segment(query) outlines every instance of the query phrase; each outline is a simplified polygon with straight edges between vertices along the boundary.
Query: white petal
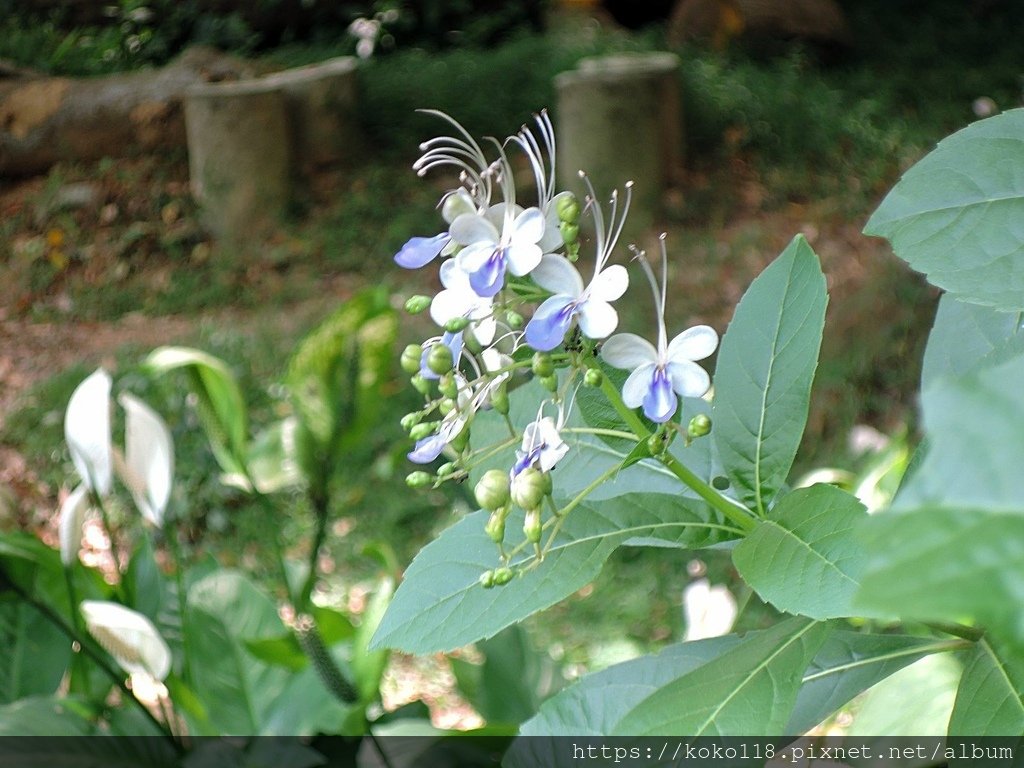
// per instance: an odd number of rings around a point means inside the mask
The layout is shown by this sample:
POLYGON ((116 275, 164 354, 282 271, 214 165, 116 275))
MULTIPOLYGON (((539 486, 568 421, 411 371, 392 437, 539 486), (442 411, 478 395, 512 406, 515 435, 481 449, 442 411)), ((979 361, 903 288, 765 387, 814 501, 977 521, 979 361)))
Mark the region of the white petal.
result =
POLYGON ((439 292, 434 298, 430 306, 430 316, 436 324, 443 327, 450 320, 463 317, 473 306, 473 296, 465 291, 453 289, 446 289, 439 292))
POLYGON ((602 339, 613 333, 618 323, 618 316, 616 310, 607 302, 592 298, 579 305, 578 314, 578 320, 580 329, 587 338, 594 339, 602 339))
POLYGON ((112 383, 110 375, 100 368, 80 383, 70 398, 65 417, 65 438, 76 470, 88 488, 103 496, 110 492, 112 478, 112 466, 110 436, 110 410, 109 399, 112 383))
POLYGON ((481 269, 488 260, 493 255, 496 245, 494 242, 480 242, 468 246, 458 253, 455 259, 456 266, 465 273, 474 273, 481 269))
POLYGON ((624 370, 631 370, 645 364, 657 362, 657 352, 654 346, 647 340, 633 333, 621 333, 613 336, 605 341, 601 348, 601 356, 606 362, 614 367, 624 370))
POLYGON ((686 621, 685 642, 724 635, 730 631, 737 615, 737 603, 726 587, 719 585, 711 587, 704 578, 690 584, 684 590, 683 599, 686 621))
POLYGON ((513 275, 522 276, 529 274, 538 266, 542 259, 543 253, 536 244, 514 242, 507 247, 506 254, 508 269, 513 275))
POLYGON ((75 488, 67 497, 61 506, 59 528, 60 555, 63 566, 68 567, 77 561, 82 542, 85 517, 88 510, 88 488, 83 484, 75 488))
POLYGON ((493 224, 483 217, 474 213, 460 215, 452 222, 449 232, 452 239, 463 245, 470 245, 476 243, 491 243, 491 251, 499 239, 499 233, 493 224))
POLYGON ((155 411, 142 401, 128 393, 122 393, 117 399, 126 412, 125 449, 125 460, 128 473, 127 484, 131 490, 137 506, 145 518, 156 527, 161 528, 173 481, 174 454, 171 434, 165 422, 155 411))
POLYGON ((603 301, 614 301, 621 297, 628 287, 628 272, 623 265, 612 265, 601 271, 593 280, 588 288, 589 295, 603 301))
POLYGON ((655 363, 646 363, 636 368, 624 383, 622 391, 623 402, 630 408, 635 408, 641 405, 649 390, 655 367, 655 363))
POLYGON ((461 288, 470 289, 469 276, 464 270, 460 268, 456 259, 450 259, 443 262, 439 270, 439 277, 442 284, 445 288, 461 288))
POLYGON ((476 209, 473 199, 467 190, 463 188, 459 188, 445 196, 442 205, 442 216, 447 223, 451 224, 459 216, 463 214, 472 214, 476 213, 476 209))
POLYGON ((530 273, 533 280, 541 287, 555 294, 564 294, 575 298, 580 296, 584 289, 583 280, 575 266, 564 257, 556 254, 544 254, 538 266, 530 273))
POLYGON ((469 327, 469 331, 482 347, 495 340, 495 334, 498 333, 498 323, 493 315, 488 308, 487 315, 469 327))
POLYGON ((685 330, 672 339, 668 346, 666 358, 670 361, 691 361, 702 360, 714 352, 718 344, 718 335, 714 329, 706 325, 699 325, 685 330))
POLYGON ((171 657, 169 648, 150 620, 141 614, 117 603, 105 601, 83 601, 80 607, 89 632, 119 664, 128 673, 146 673, 159 680, 164 680, 170 671, 171 657))
MULTIPOLYGON (((485 218, 494 226, 497 232, 503 232, 506 224, 505 218, 505 214, 508 207, 506 203, 502 202, 490 206, 484 213, 485 218)), ((514 205, 511 209, 509 222, 514 221, 517 214, 522 210, 520 206, 514 205)))
MULTIPOLYGON (((558 250, 564 243, 563 238, 559 227, 560 221, 557 211, 557 207, 554 203, 549 205, 545 217, 545 224, 544 235, 537 244, 546 254, 558 250)), ((557 200, 558 196, 554 199, 557 200)))
POLYGON ((672 361, 667 365, 666 370, 671 380, 673 389, 679 395, 685 397, 702 397, 710 387, 710 378, 706 371, 700 366, 693 362, 687 361, 672 361))
POLYGON ((538 207, 531 207, 519 214, 513 223, 512 242, 517 243, 526 243, 534 245, 538 243, 544 235, 545 225, 545 218, 543 213, 538 207))

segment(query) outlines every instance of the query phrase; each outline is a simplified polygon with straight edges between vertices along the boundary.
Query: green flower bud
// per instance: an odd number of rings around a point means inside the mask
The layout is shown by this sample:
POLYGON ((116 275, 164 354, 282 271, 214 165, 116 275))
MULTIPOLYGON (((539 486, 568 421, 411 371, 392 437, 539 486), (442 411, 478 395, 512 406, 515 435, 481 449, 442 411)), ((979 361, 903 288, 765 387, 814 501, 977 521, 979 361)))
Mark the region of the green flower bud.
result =
POLYGON ((550 472, 541 472, 541 476, 543 483, 543 491, 545 496, 551 496, 553 489, 553 483, 550 472))
POLYGON ((480 575, 478 582, 484 589, 489 589, 495 586, 494 571, 490 570, 487 570, 480 575))
POLYGON ((439 467, 437 471, 437 476, 441 478, 447 477, 455 473, 458 468, 455 462, 447 462, 439 467))
POLYGON ((430 381, 426 379, 421 375, 417 373, 411 377, 412 386, 419 392, 424 395, 428 395, 430 391, 430 381))
POLYGON ((421 470, 410 473, 406 478, 406 484, 411 488, 424 488, 430 486, 434 480, 433 476, 427 472, 421 470))
POLYGON ((550 354, 546 352, 535 352, 532 359, 532 370, 535 375, 539 377, 548 377, 553 375, 555 371, 554 363, 550 354))
POLYGON ((579 226, 574 223, 563 222, 558 226, 564 242, 568 245, 577 243, 579 235, 579 226))
POLYGON ((710 433, 712 426, 711 418, 704 414, 698 414, 691 419, 688 425, 687 432, 688 436, 692 438, 702 437, 710 433))
POLYGON ((422 420, 423 416, 422 412, 412 412, 414 413, 409 413, 402 417, 400 424, 403 429, 408 432, 422 420))
POLYGON ((454 359, 451 349, 446 345, 442 343, 435 343, 429 350, 426 361, 427 367, 431 371, 439 376, 451 371, 454 364, 454 359))
POLYGON ((491 392, 490 399, 491 404, 495 411, 503 415, 508 415, 510 406, 506 383, 502 382, 491 392))
POLYGON ((446 415, 456 408, 456 402, 451 398, 443 398, 438 405, 438 410, 442 416, 446 415))
POLYGON ((555 392, 558 387, 558 377, 553 374, 552 375, 539 377, 539 380, 542 386, 543 386, 551 392, 555 392))
POLYGON ((514 576, 514 573, 510 567, 502 567, 501 568, 495 569, 493 573, 493 583, 497 586, 502 586, 510 582, 514 576))
POLYGON ((474 489, 475 498, 480 507, 487 510, 494 511, 506 505, 510 498, 510 483, 508 475, 505 471, 498 469, 491 469, 486 472, 477 483, 474 489))
POLYGON ((462 452, 468 446, 470 437, 470 429, 467 423, 461 430, 448 444, 457 452, 462 452))
POLYGON ((435 433, 440 423, 439 421, 430 421, 417 424, 410 429, 409 433, 411 438, 415 441, 421 440, 435 433))
POLYGON ((506 321, 509 327, 514 330, 522 328, 525 322, 523 315, 512 310, 508 310, 506 313, 506 321))
POLYGON ((664 434, 655 434, 648 437, 646 446, 649 452, 653 456, 659 456, 665 451, 666 447, 665 438, 664 434))
POLYGON ((523 529, 526 539, 532 543, 539 543, 542 533, 542 525, 539 509, 534 509, 527 512, 524 521, 523 529))
POLYGON ((485 526, 485 531, 491 540, 498 544, 503 543, 505 532, 505 522, 507 514, 507 508, 503 508, 492 511, 485 526))
POLYGON ((438 391, 445 397, 453 399, 457 397, 458 391, 458 387, 453 373, 450 371, 442 375, 438 382, 438 391))
POLYGON ((560 221, 574 224, 579 220, 580 214, 580 207, 575 195, 570 193, 558 198, 556 205, 556 211, 560 221))
POLYGON ((571 262, 576 262, 579 257, 580 245, 578 241, 573 241, 575 242, 566 243, 566 257, 571 262))
POLYGON ((458 318, 453 318, 447 321, 444 326, 445 330, 451 333, 457 333, 465 329, 471 322, 468 318, 462 317, 456 317, 458 318))
POLYGON ((604 376, 603 372, 597 368, 589 368, 584 375, 584 384, 589 387, 600 387, 603 382, 604 376))
POLYGON ((403 371, 410 374, 419 373, 422 354, 422 347, 417 344, 409 344, 402 352, 400 360, 400 364, 403 371))
POLYGON ((540 471, 532 467, 527 467, 512 480, 511 487, 511 499, 521 508, 528 511, 538 509, 543 501, 548 484, 540 471))
POLYGON ((405 306, 406 311, 410 314, 417 314, 422 312, 428 308, 432 303, 432 299, 430 296, 422 295, 416 295, 411 297, 406 301, 405 306))

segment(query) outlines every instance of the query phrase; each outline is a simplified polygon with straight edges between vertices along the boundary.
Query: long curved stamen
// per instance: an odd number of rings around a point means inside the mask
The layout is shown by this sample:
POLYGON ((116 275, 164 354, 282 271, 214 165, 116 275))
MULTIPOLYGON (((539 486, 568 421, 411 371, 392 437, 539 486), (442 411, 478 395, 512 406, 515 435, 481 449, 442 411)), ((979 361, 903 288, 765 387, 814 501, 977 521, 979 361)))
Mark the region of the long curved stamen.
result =
POLYGON ((458 167, 472 181, 471 190, 479 207, 485 207, 491 196, 491 185, 486 173, 489 164, 483 151, 480 146, 458 121, 440 110, 418 110, 424 114, 441 118, 453 126, 460 136, 442 136, 431 139, 422 143, 419 148, 425 153, 412 166, 421 177, 435 167, 450 165, 458 167))
POLYGON ((555 142, 554 131, 545 109, 535 119, 543 143, 543 147, 531 130, 525 124, 518 134, 510 138, 518 144, 530 160, 538 193, 539 205, 543 208, 551 201, 555 187, 555 142), (547 158, 547 170, 545 170, 544 156, 546 152, 547 158))
POLYGON ((646 253, 641 250, 637 250, 634 257, 639 263, 651 287, 654 298, 658 325, 658 355, 660 360, 665 357, 667 349, 667 334, 665 318, 667 270, 667 256, 664 241, 666 235, 662 234, 660 239, 663 263, 663 282, 660 286, 651 266, 646 257, 646 253))
POLYGON ((487 137, 496 147, 499 153, 499 160, 493 164, 492 168, 497 167, 497 177, 501 187, 505 207, 503 224, 501 236, 501 246, 508 245, 512 230, 512 226, 515 216, 515 186, 510 164, 502 144, 496 139, 492 137, 487 137))

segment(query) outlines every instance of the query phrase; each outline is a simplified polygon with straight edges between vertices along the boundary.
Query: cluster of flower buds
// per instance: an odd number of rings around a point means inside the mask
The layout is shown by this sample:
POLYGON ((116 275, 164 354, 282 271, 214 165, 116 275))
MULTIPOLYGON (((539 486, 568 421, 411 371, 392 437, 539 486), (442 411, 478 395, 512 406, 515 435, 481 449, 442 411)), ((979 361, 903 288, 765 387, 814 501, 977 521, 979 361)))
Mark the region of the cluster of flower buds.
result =
MULTIPOLYGON (((579 385, 609 386, 599 366, 598 353, 611 366, 632 371, 622 388, 621 401, 661 426, 676 414, 679 396, 700 397, 710 388, 708 374, 695 362, 713 353, 718 335, 708 326, 691 327, 668 342, 664 322, 667 258, 663 244, 661 286, 641 253, 639 260, 653 288, 659 319, 658 346, 634 334, 614 334, 620 318, 611 304, 625 293, 630 277, 624 264, 611 263, 630 207, 631 182, 603 208, 585 174, 579 173, 589 193, 581 203, 572 192, 555 190, 555 133, 546 112, 537 115, 535 128, 525 127, 504 141, 487 139, 489 154, 458 122, 441 112, 429 112, 450 124, 453 133, 426 141, 414 168, 421 175, 441 166, 458 172, 458 186, 445 193, 438 206, 447 229, 434 235, 410 239, 394 258, 399 266, 413 270, 440 260, 439 277, 442 288, 435 296, 413 296, 405 306, 412 313, 428 311, 439 333, 402 351, 401 364, 424 399, 424 407, 404 417, 402 424, 416 444, 407 457, 424 466, 444 455, 447 460, 433 473, 419 469, 406 477, 410 487, 428 487, 467 477, 474 460, 468 449, 473 417, 489 407, 505 415, 514 441, 521 441, 512 466, 486 471, 474 488, 479 507, 491 512, 485 530, 498 547, 503 566, 480 577, 484 587, 504 584, 513 576, 504 547, 507 519, 514 508, 523 511, 523 537, 541 559, 544 531, 560 514, 552 499, 552 469, 571 450, 561 435, 579 385), (519 426, 508 419, 510 386, 530 373, 549 391, 534 420, 519 426), (532 169, 536 192, 528 208, 519 204, 509 151, 522 151, 532 169), (578 268, 584 245, 593 247, 592 276, 586 282, 578 268), (580 219, 588 214, 594 223, 592 241, 581 242, 580 219)), ((690 425, 687 440, 708 433, 710 422, 690 425)))

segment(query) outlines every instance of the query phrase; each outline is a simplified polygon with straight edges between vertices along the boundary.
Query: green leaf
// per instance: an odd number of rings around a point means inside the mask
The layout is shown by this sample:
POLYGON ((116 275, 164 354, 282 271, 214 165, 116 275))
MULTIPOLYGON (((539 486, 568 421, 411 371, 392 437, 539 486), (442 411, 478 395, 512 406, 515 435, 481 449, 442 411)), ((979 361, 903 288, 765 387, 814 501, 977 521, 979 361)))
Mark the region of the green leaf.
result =
POLYGON ((851 605, 863 564, 864 552, 853 534, 857 525, 867 518, 863 505, 852 495, 834 486, 820 484, 795 490, 782 498, 772 511, 770 519, 760 521, 755 529, 733 550, 733 561, 741 576, 761 597, 781 611, 806 616, 820 620, 855 615, 851 605))
MULTIPOLYGON (((586 676, 568 688, 544 702, 535 716, 520 728, 523 736, 598 736, 621 732, 618 723, 643 700, 662 687, 679 679, 763 632, 752 632, 743 636, 733 635, 672 645, 657 654, 634 659, 586 676)), ((806 732, 855 696, 905 666, 929 654, 949 647, 948 641, 908 636, 867 634, 843 630, 832 630, 804 672, 795 705, 783 732, 789 734, 806 732)))
POLYGON ((372 701, 378 696, 380 683, 390 654, 384 649, 370 650, 370 643, 392 599, 394 592, 394 583, 392 577, 383 577, 379 581, 363 612, 360 623, 356 630, 352 645, 351 666, 361 702, 368 703, 372 701))
MULTIPOLYGON (((621 732, 618 724, 637 705, 660 688, 681 678, 734 648, 742 641, 738 635, 727 636, 671 645, 656 655, 645 656, 615 665, 588 675, 542 704, 537 714, 519 728, 522 736, 601 736, 621 732)), ((749 633, 748 639, 760 633, 749 633)))
POLYGON ((293 632, 288 632, 287 634, 273 638, 264 638, 245 640, 245 647, 254 657, 268 664, 281 667, 293 671, 298 671, 307 667, 309 663, 293 632))
POLYGON ((801 235, 796 237, 777 259, 754 280, 740 302, 721 344, 714 380, 714 427, 712 434, 728 476, 741 501, 763 514, 789 473, 806 424, 811 389, 821 342, 827 298, 825 279, 816 255, 801 235))
POLYGON ((901 489, 894 503, 895 508, 911 509, 925 505, 1013 511, 1024 514, 1024 485, 1020 481, 1020 469, 1024 464, 1024 401, 1021 397, 1021 383, 1024 379, 1024 354, 987 367, 952 380, 943 379, 922 393, 923 426, 928 448, 923 460, 901 489))
POLYGON ((848 736, 904 737, 911 733, 917 736, 943 736, 946 732, 961 671, 959 664, 952 654, 932 654, 905 667, 871 688, 859 703, 847 732, 848 736))
POLYGON ((892 512, 872 517, 863 527, 865 545, 870 553, 854 605, 898 615, 901 619, 960 621, 971 618, 1010 637, 1024 638, 1024 616, 1019 607, 1024 604, 1024 514, 977 509, 951 509, 939 507, 924 507, 910 512, 892 512))
POLYGON ((0 703, 10 703, 29 696, 55 693, 60 685, 71 659, 71 643, 67 636, 32 606, 20 600, 0 598, 0 648, 4 649, 0 657, 0 703))
POLYGON ((494 637, 478 644, 478 649, 484 656, 483 664, 474 664, 461 658, 450 659, 461 692, 490 725, 506 724, 516 726, 533 715, 545 694, 549 692, 546 685, 556 676, 547 655, 539 652, 534 648, 526 631, 520 626, 511 626, 494 637))
POLYGON ((182 347, 162 347, 154 350, 147 358, 143 366, 155 375, 162 375, 174 370, 186 370, 191 387, 197 398, 197 411, 209 439, 215 456, 223 471, 231 475, 245 476, 247 450, 248 413, 241 390, 233 373, 224 361, 200 350, 182 347))
POLYGON ((933 327, 929 335, 922 366, 921 389, 925 389, 943 377, 958 377, 971 372, 982 362, 990 361, 1015 349, 1019 351, 1019 345, 1007 344, 1015 339, 1019 341, 1022 321, 1021 313, 1004 312, 964 302, 949 294, 944 294, 940 299, 933 327))
MULTIPOLYGON (((0 736, 79 736, 91 734, 95 731, 92 724, 83 714, 84 707, 72 700, 43 696, 25 698, 0 706, 0 736)), ((44 746, 49 741, 44 739, 31 739, 20 742, 27 748, 44 746)), ((3 747, 6 756, 8 747, 3 747)), ((23 752, 22 757, 28 759, 23 752)))
POLYGON ((882 202, 866 225, 864 233, 888 238, 897 255, 926 276, 931 283, 967 301, 1004 310, 1024 310, 1024 162, 1024 110, 1016 109, 975 123, 943 140, 932 152, 910 169, 882 202))
POLYGON ((743 640, 734 647, 688 673, 660 687, 632 708, 615 726, 614 735, 745 736, 768 736, 781 735, 791 715, 805 670, 829 632, 827 625, 801 618, 792 618, 743 640))
POLYGON ((366 291, 351 299, 300 342, 288 366, 286 381, 299 424, 299 463, 315 487, 323 484, 340 451, 352 445, 375 424, 384 399, 379 392, 390 367, 397 327, 397 315, 391 308, 386 290, 379 288, 366 291))
POLYGON ((785 733, 806 733, 859 694, 907 666, 930 654, 948 650, 955 642, 903 635, 873 634, 836 629, 827 638, 804 673, 802 685, 785 733))
POLYGON ((973 647, 962 675, 949 725, 949 736, 1018 736, 1024 732, 1024 660, 1020 652, 983 637, 973 647))
POLYGON ((262 662, 248 651, 245 643, 249 640, 280 637, 285 629, 278 616, 275 603, 240 573, 222 570, 201 580, 189 589, 187 630, 192 674, 197 683, 195 690, 209 718, 207 725, 216 733, 255 735, 262 733, 266 708, 285 686, 288 676, 285 670, 262 662))
MULTIPOLYGON (((486 637, 560 600, 592 581, 611 552, 622 544, 695 548, 712 545, 735 535, 709 506, 660 463, 649 459, 619 471, 631 445, 626 443, 624 452, 593 435, 577 431, 586 428, 572 418, 562 433, 571 450, 552 473, 554 502, 562 507, 581 493, 586 499, 566 515, 558 536, 543 562, 501 588, 485 589, 478 582, 481 573, 499 566, 497 548, 484 532, 487 513, 478 511, 457 523, 421 551, 410 565, 373 640, 373 646, 398 648, 413 653, 443 652, 486 637)), ((515 450, 503 418, 494 412, 479 413, 472 423, 472 448, 490 457, 476 464, 469 480, 474 483, 487 469, 511 467, 515 450)), ((696 441, 688 449, 678 440, 670 450, 707 483, 718 471, 706 441, 696 441)), ((533 382, 512 393, 510 418, 523 425, 534 418, 544 390, 533 382)), ((512 513, 506 523, 507 536, 521 535, 523 513, 512 513)), ((512 565, 526 562, 524 553, 512 565)))

